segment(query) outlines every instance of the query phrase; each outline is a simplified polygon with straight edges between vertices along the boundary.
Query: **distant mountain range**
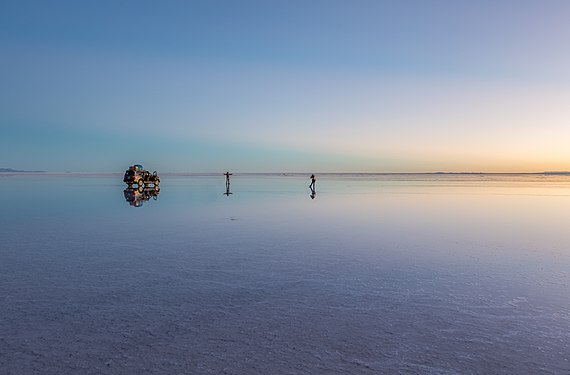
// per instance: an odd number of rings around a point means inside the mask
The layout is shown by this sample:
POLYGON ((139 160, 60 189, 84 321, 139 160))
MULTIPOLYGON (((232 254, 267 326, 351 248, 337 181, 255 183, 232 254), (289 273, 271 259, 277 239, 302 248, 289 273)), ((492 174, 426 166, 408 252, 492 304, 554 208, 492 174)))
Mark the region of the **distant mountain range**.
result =
POLYGON ((0 168, 0 173, 44 173, 47 171, 32 171, 18 170, 10 168, 0 168))
POLYGON ((458 175, 471 175, 476 174, 487 175, 492 174, 490 175, 497 174, 511 174, 534 175, 570 175, 570 171, 546 171, 542 172, 442 172, 426 173, 429 174, 434 174, 453 175, 457 174, 458 175))
POLYGON ((570 171, 547 171, 542 174, 549 175, 570 175, 570 171))

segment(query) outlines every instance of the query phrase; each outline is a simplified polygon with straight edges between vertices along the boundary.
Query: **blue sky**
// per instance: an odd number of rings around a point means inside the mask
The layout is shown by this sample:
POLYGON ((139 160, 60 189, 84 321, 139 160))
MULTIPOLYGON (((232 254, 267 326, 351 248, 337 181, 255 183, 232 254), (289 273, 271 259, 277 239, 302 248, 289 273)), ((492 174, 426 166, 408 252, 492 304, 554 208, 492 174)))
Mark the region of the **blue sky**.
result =
POLYGON ((570 1, 400 1, 3 1, 0 14, 0 167, 57 171, 121 171, 134 161, 160 171, 214 172, 227 169, 245 172, 297 171, 336 172, 515 171, 570 170, 570 48, 570 1))

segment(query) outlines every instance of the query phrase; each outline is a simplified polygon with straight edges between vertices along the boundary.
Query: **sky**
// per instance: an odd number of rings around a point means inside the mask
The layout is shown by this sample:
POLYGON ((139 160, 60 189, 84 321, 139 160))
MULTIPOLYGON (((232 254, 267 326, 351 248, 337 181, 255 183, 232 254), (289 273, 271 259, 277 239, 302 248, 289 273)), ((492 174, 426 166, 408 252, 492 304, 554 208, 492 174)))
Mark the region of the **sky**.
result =
POLYGON ((570 0, 491 0, 469 1, 439 0, 366 1, 362 0, 204 1, 57 1, 4 0, 0 5, 0 167, 33 170, 100 172, 120 172, 137 162, 152 170, 174 172, 413 172, 533 172, 570 170, 570 0))

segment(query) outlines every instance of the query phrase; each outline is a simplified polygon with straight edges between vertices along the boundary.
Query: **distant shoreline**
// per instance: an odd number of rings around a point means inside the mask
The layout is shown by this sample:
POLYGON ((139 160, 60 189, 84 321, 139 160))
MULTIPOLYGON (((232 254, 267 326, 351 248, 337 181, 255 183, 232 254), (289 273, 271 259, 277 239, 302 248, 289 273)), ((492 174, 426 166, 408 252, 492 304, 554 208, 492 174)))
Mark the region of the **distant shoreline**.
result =
POLYGON ((20 170, 9 168, 0 168, 0 173, 47 173, 47 171, 32 171, 20 170))

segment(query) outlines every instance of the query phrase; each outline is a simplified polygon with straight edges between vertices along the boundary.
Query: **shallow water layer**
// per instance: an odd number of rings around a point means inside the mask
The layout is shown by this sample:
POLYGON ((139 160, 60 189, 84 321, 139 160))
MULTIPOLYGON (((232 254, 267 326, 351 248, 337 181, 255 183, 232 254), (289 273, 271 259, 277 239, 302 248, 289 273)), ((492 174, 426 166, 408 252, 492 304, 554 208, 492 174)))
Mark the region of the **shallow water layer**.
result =
POLYGON ((531 175, 317 175, 316 195, 312 196, 307 175, 233 175, 228 196, 223 176, 163 175, 159 192, 126 192, 119 175, 0 175, 0 354, 0 374, 271 374, 570 374, 570 177, 531 175))

